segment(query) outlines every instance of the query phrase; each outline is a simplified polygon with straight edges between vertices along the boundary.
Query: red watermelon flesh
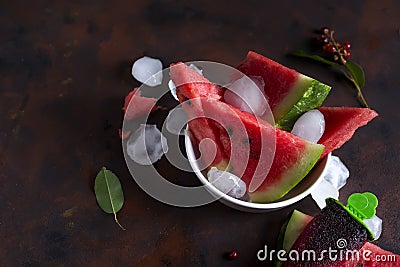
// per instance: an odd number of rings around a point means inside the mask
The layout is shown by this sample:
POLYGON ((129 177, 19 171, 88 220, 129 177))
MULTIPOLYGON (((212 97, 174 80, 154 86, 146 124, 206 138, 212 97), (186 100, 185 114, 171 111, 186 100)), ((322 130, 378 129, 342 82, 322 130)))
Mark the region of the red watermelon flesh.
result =
POLYGON ((238 70, 249 76, 258 76, 262 78, 264 82, 264 92, 268 100, 269 105, 274 116, 276 127, 290 131, 298 117, 307 111, 319 107, 322 103, 330 91, 331 87, 276 62, 254 52, 249 51, 243 62, 238 66, 238 70))
POLYGON ((310 143, 289 133, 276 129, 265 121, 259 120, 253 115, 239 110, 227 104, 220 101, 222 89, 213 84, 193 70, 182 63, 171 65, 170 74, 171 78, 177 86, 177 94, 189 119, 189 128, 198 146, 202 139, 209 138, 214 141, 217 146, 217 156, 213 163, 213 166, 226 167, 228 160, 232 168, 249 185, 254 175, 264 181, 256 191, 249 193, 254 202, 269 202, 279 199, 284 195, 306 176, 318 159, 323 150, 323 146, 310 143), (277 141, 276 149, 269 144, 276 139, 277 141), (277 151, 274 157, 273 150, 277 151), (234 147, 232 150, 231 141, 234 147))
POLYGON ((297 81, 299 74, 297 71, 288 68, 274 61, 256 53, 251 51, 249 51, 244 61, 239 65, 238 69, 247 75, 256 76, 261 76, 263 79, 265 84, 264 86, 266 95, 267 95, 270 107, 273 112, 277 109, 279 104, 288 94, 290 90, 295 84, 297 81))
POLYGON ((212 118, 211 126, 219 131, 219 138, 220 142, 223 146, 224 154, 229 157, 229 161, 234 173, 243 179, 249 189, 252 179, 261 180, 261 184, 253 193, 250 186, 249 196, 253 202, 265 203, 274 201, 282 197, 303 179, 316 163, 322 152, 323 146, 308 142, 288 132, 283 131, 274 127, 267 122, 227 104, 213 99, 206 99, 202 101, 203 112, 207 117, 212 118))
POLYGON ((374 244, 368 242, 360 249, 360 259, 349 262, 346 262, 346 266, 354 266, 373 267, 377 267, 392 266, 390 267, 400 266, 400 255, 398 255, 383 249, 374 244), (361 256, 365 254, 365 259, 361 256))
POLYGON ((210 82, 210 81, 193 69, 181 62, 179 62, 170 66, 170 76, 172 80, 177 88, 177 95, 181 103, 188 99, 203 97, 208 97, 217 99, 221 99, 224 91, 221 87, 210 82))
POLYGON ((202 147, 202 156, 205 162, 212 162, 212 166, 220 166, 221 168, 225 168, 227 164, 226 157, 223 153, 223 149, 218 140, 218 134, 215 128, 210 126, 209 121, 205 118, 201 102, 201 98, 207 97, 216 99, 220 99, 222 94, 222 89, 209 81, 194 70, 181 62, 176 64, 172 64, 170 68, 170 76, 172 80, 177 88, 177 95, 181 103, 183 108, 189 119, 188 124, 190 129, 197 129, 191 131, 195 143, 198 147, 202 140, 208 138, 214 141, 216 146, 215 147, 209 143, 205 143, 208 145, 202 147))
POLYGON ((127 120, 131 120, 135 118, 139 117, 143 115, 148 114, 155 109, 155 107, 156 99, 154 98, 145 97, 141 96, 141 91, 137 88, 136 88, 128 94, 125 98, 125 102, 124 105, 123 110, 125 113, 125 117, 127 120))
MULTIPOLYGON (((366 242, 359 251, 359 259, 355 258, 350 260, 339 262, 333 262, 330 266, 354 267, 358 266, 371 267, 396 266, 400 266, 400 255, 395 254, 391 252, 385 250, 370 242, 366 242), (362 255, 366 255, 364 259, 362 255)), ((299 214, 303 216, 297 216, 298 220, 295 221, 300 225, 292 225, 291 227, 296 229, 296 231, 291 231, 290 234, 294 236, 289 237, 296 240, 313 218, 313 217, 294 210, 299 214)), ((285 249, 290 251, 290 247, 285 249)), ((291 265, 289 262, 288 264, 290 267, 291 265)), ((285 234, 285 238, 288 238, 285 234)))
POLYGON ((310 221, 295 241, 291 249, 296 251, 301 255, 303 251, 308 250, 308 251, 313 250, 317 256, 324 255, 323 259, 315 260, 304 258, 297 261, 289 261, 283 264, 283 266, 340 266, 346 261, 340 261, 336 258, 329 257, 328 253, 322 254, 324 251, 328 251, 333 249, 337 251, 336 257, 341 254, 345 256, 345 250, 360 250, 367 241, 368 235, 367 229, 353 218, 342 206, 332 199, 326 199, 327 206, 321 210, 321 212, 310 221), (337 241, 344 238, 346 243, 345 249, 337 246, 337 241))
POLYGON ((321 158, 338 148, 339 148, 352 137, 355 131, 360 127, 365 125, 374 118, 378 116, 377 112, 368 108, 339 107, 338 107, 320 107, 319 110, 324 116, 325 122, 325 131, 318 143, 326 146, 321 156, 321 158))

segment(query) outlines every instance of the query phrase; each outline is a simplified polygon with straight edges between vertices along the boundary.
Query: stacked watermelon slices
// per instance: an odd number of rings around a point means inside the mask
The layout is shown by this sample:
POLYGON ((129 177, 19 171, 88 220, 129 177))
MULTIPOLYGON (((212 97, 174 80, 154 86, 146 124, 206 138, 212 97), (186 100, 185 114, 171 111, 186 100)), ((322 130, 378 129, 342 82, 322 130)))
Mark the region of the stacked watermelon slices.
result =
POLYGON ((171 78, 177 87, 177 95, 189 119, 189 129, 195 145, 199 146, 202 141, 208 139, 214 142, 203 142, 201 149, 202 157, 218 169, 231 171, 238 176, 246 183, 250 198, 253 202, 266 203, 276 201, 285 195, 307 175, 319 159, 342 145, 351 138, 355 130, 377 116, 376 112, 369 109, 355 108, 319 108, 326 118, 326 131, 318 144, 311 143, 296 136, 287 131, 301 114, 311 109, 319 107, 329 92, 330 87, 253 52, 249 52, 246 58, 238 69, 248 76, 261 76, 264 81, 264 90, 277 125, 272 125, 260 118, 231 106, 223 101, 225 89, 211 82, 183 63, 171 64, 170 73, 171 78), (254 187, 254 181, 258 181, 254 187))

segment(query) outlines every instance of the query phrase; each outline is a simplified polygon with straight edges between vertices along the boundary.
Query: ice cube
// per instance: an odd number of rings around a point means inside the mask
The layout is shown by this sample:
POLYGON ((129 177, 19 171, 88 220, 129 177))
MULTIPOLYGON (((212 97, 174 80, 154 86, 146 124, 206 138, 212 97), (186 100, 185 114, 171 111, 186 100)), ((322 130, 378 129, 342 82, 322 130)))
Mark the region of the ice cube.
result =
POLYGON ((326 205, 326 201, 325 203, 326 198, 333 198, 338 200, 339 194, 339 190, 330 184, 327 180, 323 179, 322 179, 318 186, 315 190, 311 192, 311 195, 314 200, 319 207, 321 209, 323 209, 326 205))
POLYGON ((203 75, 203 70, 199 68, 195 65, 191 63, 190 62, 189 67, 193 69, 201 75, 203 75))
POLYGON ((339 190, 340 189, 345 185, 349 176, 349 171, 347 168, 340 159, 339 157, 335 156, 331 156, 331 158, 329 162, 328 163, 326 174, 325 173, 324 179, 326 180, 339 190))
POLYGON ((169 111, 169 113, 165 121, 165 126, 168 131, 173 134, 178 135, 184 135, 184 129, 188 121, 188 119, 185 112, 183 111, 182 106, 181 107, 180 105, 169 111))
POLYGON ((162 64, 160 60, 158 59, 153 58, 145 56, 135 61, 132 67, 132 74, 135 79, 149 86, 153 87, 161 84, 162 82, 163 75, 162 70, 162 64))
POLYGON ((154 163, 160 159, 164 153, 168 152, 167 140, 157 128, 156 125, 147 125, 141 124, 139 128, 131 135, 127 142, 127 153, 132 160, 139 164, 144 165, 150 165, 154 163))
POLYGON ((377 240, 380 236, 382 232, 382 219, 375 215, 372 218, 363 220, 363 221, 368 227, 372 232, 374 235, 374 240, 377 240))
POLYGON ((175 100, 176 99, 178 102, 179 100, 176 93, 176 87, 173 81, 171 80, 169 80, 168 85, 169 89, 171 93, 175 100))
POLYGON ((221 171, 216 168, 217 167, 213 167, 208 171, 207 176, 211 184, 212 184, 220 191, 232 197, 236 198, 240 198, 244 196, 246 192, 246 185, 240 178, 233 174, 225 171, 221 171))
POLYGON ((310 194, 314 200, 321 209, 326 206, 325 199, 329 197, 333 198, 338 199, 339 195, 339 191, 346 183, 349 176, 349 171, 340 159, 339 157, 331 155, 330 159, 327 164, 325 174, 317 188, 310 194))
POLYGON ((268 104, 263 92, 263 89, 259 88, 259 86, 263 86, 261 82, 258 78, 253 77, 252 79, 246 76, 244 76, 227 86, 228 90, 225 91, 224 98, 225 102, 234 106, 241 110, 261 117, 267 110, 268 104))
MULTIPOLYGON (((168 85, 170 91, 174 98, 174 100, 175 98, 178 102, 179 100, 176 93, 176 86, 172 80, 169 80, 168 85)), ((189 66, 191 68, 198 72, 201 75, 203 75, 203 70, 199 69, 198 67, 191 63, 189 66)))
POLYGON ((325 130, 325 122, 323 114, 319 110, 315 109, 316 110, 311 110, 305 113, 301 116, 299 118, 296 122, 291 132, 295 135, 314 143, 317 143, 322 136, 325 130))

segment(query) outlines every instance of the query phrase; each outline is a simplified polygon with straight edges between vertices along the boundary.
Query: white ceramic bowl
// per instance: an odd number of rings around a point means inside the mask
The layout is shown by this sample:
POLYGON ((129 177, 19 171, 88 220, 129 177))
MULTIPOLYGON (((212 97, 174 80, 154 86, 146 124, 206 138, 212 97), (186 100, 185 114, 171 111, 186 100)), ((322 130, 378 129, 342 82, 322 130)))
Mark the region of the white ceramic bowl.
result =
POLYGON ((231 197, 221 192, 210 183, 203 172, 199 168, 196 162, 195 152, 193 148, 191 140, 188 134, 185 134, 185 147, 189 162, 193 170, 202 183, 203 183, 208 191, 226 205, 235 209, 248 212, 266 212, 275 210, 286 207, 301 200, 311 193, 319 184, 321 180, 324 176, 329 162, 331 158, 331 153, 329 154, 313 168, 311 172, 294 188, 285 196, 277 201, 265 204, 248 202, 231 197))

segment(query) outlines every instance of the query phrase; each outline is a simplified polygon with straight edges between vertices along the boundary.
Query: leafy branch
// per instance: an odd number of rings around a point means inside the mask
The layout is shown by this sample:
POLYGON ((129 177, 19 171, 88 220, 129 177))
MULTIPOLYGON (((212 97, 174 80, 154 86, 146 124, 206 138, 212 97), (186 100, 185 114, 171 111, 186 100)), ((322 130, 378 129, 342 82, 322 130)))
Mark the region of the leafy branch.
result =
POLYGON ((323 44, 323 50, 326 54, 331 55, 330 59, 317 55, 308 53, 301 50, 290 53, 295 56, 310 59, 328 65, 334 68, 343 73, 348 80, 354 85, 357 91, 357 95, 359 100, 363 106, 369 108, 369 106, 363 94, 361 89, 365 84, 365 75, 362 67, 353 61, 349 60, 350 54, 350 44, 351 43, 347 42, 343 45, 335 40, 333 36, 334 31, 326 27, 321 29, 321 33, 317 38, 320 43, 323 44))

